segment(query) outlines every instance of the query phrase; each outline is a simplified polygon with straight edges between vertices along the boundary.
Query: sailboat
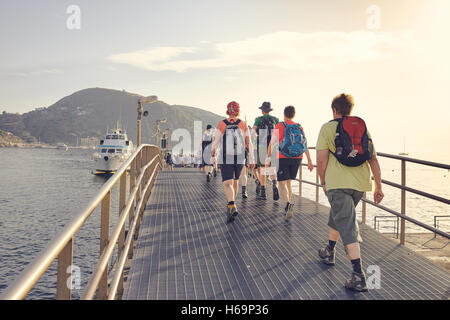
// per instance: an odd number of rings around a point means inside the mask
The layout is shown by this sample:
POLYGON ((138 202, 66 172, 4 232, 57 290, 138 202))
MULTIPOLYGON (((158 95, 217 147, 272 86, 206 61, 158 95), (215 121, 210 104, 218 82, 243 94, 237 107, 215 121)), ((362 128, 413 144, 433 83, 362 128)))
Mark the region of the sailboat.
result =
POLYGON ((406 156, 410 154, 407 152, 406 151, 406 137, 404 140, 404 148, 403 152, 400 152, 399 155, 406 156))

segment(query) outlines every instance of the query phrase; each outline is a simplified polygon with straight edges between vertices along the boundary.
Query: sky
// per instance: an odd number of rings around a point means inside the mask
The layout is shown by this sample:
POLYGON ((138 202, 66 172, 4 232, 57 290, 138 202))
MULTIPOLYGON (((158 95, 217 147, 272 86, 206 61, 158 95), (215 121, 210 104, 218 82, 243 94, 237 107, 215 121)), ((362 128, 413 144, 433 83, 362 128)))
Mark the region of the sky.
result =
POLYGON ((73 92, 90 87, 103 87, 147 95, 156 95, 166 103, 193 106, 225 116, 226 104, 233 100, 241 103, 242 115, 251 125, 260 112, 259 108, 264 101, 270 101, 274 109, 273 114, 281 118, 284 106, 293 105, 297 110, 296 120, 303 125, 311 145, 315 144, 320 126, 332 118, 330 105, 333 97, 343 92, 353 94, 355 101, 354 115, 364 118, 374 139, 377 151, 400 153, 405 148, 412 154, 419 153, 429 160, 436 153, 444 154, 444 162, 450 163, 450 111, 447 97, 450 87, 450 19, 450 0, 331 0, 313 1, 291 0, 190 0, 133 0, 66 1, 62 0, 12 1, 0 0, 0 111, 24 113, 39 107, 47 107, 73 92))

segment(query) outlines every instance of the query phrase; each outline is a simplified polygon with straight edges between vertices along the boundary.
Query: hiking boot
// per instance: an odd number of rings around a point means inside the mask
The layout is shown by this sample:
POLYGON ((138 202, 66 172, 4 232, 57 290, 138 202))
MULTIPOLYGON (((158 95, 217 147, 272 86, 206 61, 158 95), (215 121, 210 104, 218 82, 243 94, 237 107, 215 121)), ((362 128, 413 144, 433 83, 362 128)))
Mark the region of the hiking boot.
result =
POLYGON ((286 209, 287 209, 286 212, 285 216, 286 220, 290 220, 293 216, 294 210, 293 211, 294 204, 290 203, 289 203, 286 209))
POLYGON ((331 251, 327 245, 325 248, 319 249, 319 256, 322 262, 328 265, 334 266, 335 264, 335 249, 332 250, 331 251))
POLYGON ((277 186, 273 186, 273 200, 275 201, 279 200, 279 192, 277 186))
POLYGON ((344 286, 348 289, 359 292, 367 292, 368 288, 366 282, 366 277, 363 271, 361 274, 354 271, 353 270, 351 279, 347 280, 344 286))
POLYGON ((246 190, 247 189, 243 187, 242 190, 242 197, 243 199, 247 199, 248 198, 248 194, 246 190))
POLYGON ((265 188, 261 187, 259 195, 259 197, 261 200, 265 200, 267 199, 266 195, 266 191, 265 188))
POLYGON ((233 222, 238 214, 237 209, 235 205, 227 205, 227 223, 233 222))

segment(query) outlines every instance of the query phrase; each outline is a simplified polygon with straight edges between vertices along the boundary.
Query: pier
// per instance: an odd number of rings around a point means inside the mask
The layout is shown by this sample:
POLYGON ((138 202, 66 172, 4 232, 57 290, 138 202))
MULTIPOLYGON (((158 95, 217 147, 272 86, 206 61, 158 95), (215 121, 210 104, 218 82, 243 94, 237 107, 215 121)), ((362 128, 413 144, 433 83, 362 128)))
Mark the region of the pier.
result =
MULTIPOLYGON (((326 244, 328 232, 327 224, 329 208, 310 199, 295 195, 295 211, 293 219, 288 222, 284 220, 282 204, 271 200, 262 203, 255 200, 255 185, 249 181, 249 198, 236 200, 239 214, 233 223, 226 224, 225 203, 220 176, 208 183, 198 168, 176 168, 174 172, 162 171, 160 150, 154 146, 144 145, 108 180, 98 194, 74 220, 62 230, 34 262, 25 269, 17 280, 8 287, 1 299, 23 299, 54 260, 58 258, 57 299, 71 299, 71 288, 65 285, 71 274, 70 267, 73 256, 73 236, 97 206, 101 206, 101 218, 100 251, 98 263, 84 291, 82 299, 169 300, 246 300, 263 299, 286 300, 404 300, 450 300, 450 273, 404 246, 404 221, 409 221, 448 239, 450 235, 442 231, 387 208, 392 216, 401 215, 400 241, 389 239, 365 224, 365 216, 360 224, 360 230, 364 241, 361 245, 362 262, 372 289, 365 293, 355 293, 344 289, 344 282, 351 274, 351 266, 341 242, 337 244, 336 264, 333 268, 319 262, 317 251, 326 244), (120 185, 119 220, 109 234, 110 192, 115 183, 120 185), (112 268, 108 267, 114 248, 118 248, 118 256, 112 268)), ((406 192, 421 192, 402 185, 397 186, 406 192)), ((302 179, 300 170, 300 196, 302 183, 316 184, 302 179)), ((364 199, 364 205, 372 204, 370 200, 364 199)), ((401 157, 397 160, 408 162, 407 158, 401 157)), ((441 198, 435 201, 449 201, 441 198)))

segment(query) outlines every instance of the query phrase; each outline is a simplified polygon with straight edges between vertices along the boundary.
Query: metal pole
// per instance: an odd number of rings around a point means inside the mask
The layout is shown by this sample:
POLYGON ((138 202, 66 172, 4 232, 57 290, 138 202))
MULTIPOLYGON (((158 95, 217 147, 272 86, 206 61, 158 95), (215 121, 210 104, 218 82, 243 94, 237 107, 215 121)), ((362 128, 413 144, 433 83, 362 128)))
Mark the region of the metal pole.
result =
POLYGON ((319 201, 319 185, 318 187, 319 181, 319 177, 318 170, 316 170, 316 203, 320 202, 319 201))
POLYGON ((141 143, 141 122, 143 110, 142 105, 140 101, 138 101, 138 108, 137 113, 138 111, 137 122, 137 147, 139 147, 141 143))
POLYGON ((68 280, 72 278, 73 250, 73 237, 66 245, 58 256, 57 275, 57 291, 56 300, 71 300, 72 296, 72 283, 68 283, 68 280))
MULTIPOLYGON (((401 185, 404 186, 406 185, 406 161, 402 159, 401 166, 401 185)), ((401 192, 401 214, 405 216, 406 208, 406 190, 402 189, 401 192)), ((405 245, 405 220, 403 217, 401 220, 400 237, 400 241, 401 245, 405 245)))
MULTIPOLYGON (((362 223, 365 224, 366 224, 366 203, 364 200, 362 203, 362 223)), ((363 199, 366 199, 366 192, 364 192, 363 197, 363 199)))
MULTIPOLYGON (((101 225, 100 248, 100 257, 109 242, 110 212, 111 190, 106 195, 102 201, 101 206, 101 225)), ((105 269, 100 281, 98 291, 98 298, 101 300, 106 300, 108 293, 108 269, 105 269)))
POLYGON ((304 166, 300 165, 299 171, 298 175, 299 173, 299 197, 302 197, 302 167, 304 166))

